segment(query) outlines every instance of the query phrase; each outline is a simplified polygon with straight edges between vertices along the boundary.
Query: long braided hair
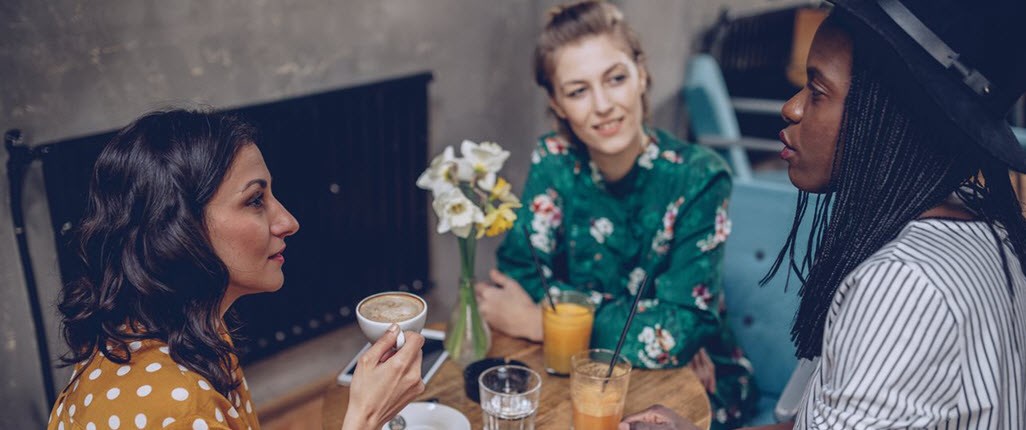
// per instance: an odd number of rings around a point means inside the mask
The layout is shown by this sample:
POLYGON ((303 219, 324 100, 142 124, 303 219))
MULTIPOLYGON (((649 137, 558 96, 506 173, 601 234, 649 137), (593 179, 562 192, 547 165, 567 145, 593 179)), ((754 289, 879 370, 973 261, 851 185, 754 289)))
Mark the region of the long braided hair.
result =
POLYGON ((795 218, 788 238, 763 283, 776 274, 786 260, 802 284, 799 294, 801 301, 791 333, 798 358, 810 358, 820 355, 827 314, 835 293, 845 276, 897 235, 906 224, 956 193, 979 220, 987 222, 999 247, 1009 288, 1012 279, 995 225, 1006 230, 1016 257, 1026 269, 1026 227, 1019 202, 1012 188, 1007 167, 982 151, 966 138, 948 128, 938 126, 903 98, 886 63, 877 60, 879 48, 861 38, 833 14, 824 25, 839 25, 853 35, 852 78, 840 127, 829 191, 812 199, 808 192, 800 191, 795 218), (811 206, 812 227, 801 254, 798 231, 811 206))

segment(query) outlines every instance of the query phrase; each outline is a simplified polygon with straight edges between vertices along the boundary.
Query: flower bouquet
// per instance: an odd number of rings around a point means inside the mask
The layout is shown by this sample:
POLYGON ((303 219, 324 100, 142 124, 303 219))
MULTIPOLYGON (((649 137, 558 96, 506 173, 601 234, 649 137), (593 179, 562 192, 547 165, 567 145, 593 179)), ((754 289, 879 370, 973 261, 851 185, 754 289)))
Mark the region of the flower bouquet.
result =
POLYGON ((451 146, 435 157, 416 182, 418 187, 431 191, 434 199, 432 206, 438 218, 437 232, 442 233, 451 232, 458 238, 460 254, 460 272, 458 302, 452 313, 446 330, 445 347, 451 358, 462 366, 485 357, 490 346, 491 336, 489 329, 479 313, 474 290, 474 270, 476 241, 484 236, 496 236, 512 228, 516 216, 514 210, 521 206, 518 198, 512 194, 510 184, 497 174, 510 154, 495 143, 463 141, 460 148, 462 158, 457 158, 451 146))

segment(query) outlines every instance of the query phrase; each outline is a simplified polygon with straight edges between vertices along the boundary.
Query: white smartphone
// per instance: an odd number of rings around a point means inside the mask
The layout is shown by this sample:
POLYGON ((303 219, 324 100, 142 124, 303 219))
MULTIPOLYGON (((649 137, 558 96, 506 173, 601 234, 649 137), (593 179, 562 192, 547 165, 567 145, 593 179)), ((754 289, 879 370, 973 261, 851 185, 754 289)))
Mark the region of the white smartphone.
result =
MULTIPOLYGON (((423 356, 421 373, 424 383, 427 384, 430 379, 448 356, 444 346, 444 332, 430 329, 422 329, 421 334, 426 339, 422 351, 423 356)), ((350 384, 358 359, 372 344, 367 343, 337 377, 337 384, 347 386, 350 384)))

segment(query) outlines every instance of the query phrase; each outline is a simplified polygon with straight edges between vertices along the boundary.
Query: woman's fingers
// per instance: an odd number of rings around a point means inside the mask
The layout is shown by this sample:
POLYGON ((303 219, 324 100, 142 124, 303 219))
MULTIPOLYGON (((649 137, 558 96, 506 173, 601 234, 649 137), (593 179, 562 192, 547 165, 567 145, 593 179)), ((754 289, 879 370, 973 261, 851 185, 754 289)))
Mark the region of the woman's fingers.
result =
POLYGON ((515 285, 519 288, 519 284, 513 279, 507 276, 501 272, 493 268, 490 272, 490 277, 495 283, 504 288, 510 286, 515 285))
POLYGON ((667 421, 663 411, 666 408, 661 405, 656 404, 642 411, 629 415, 622 420, 623 423, 636 423, 640 422, 651 423, 659 423, 667 421))
POLYGON ((704 348, 701 348, 694 356, 689 366, 700 380, 707 391, 711 393, 716 393, 715 366, 704 348))
POLYGON ((399 330, 399 326, 393 323, 386 331, 360 358, 360 364, 366 367, 372 367, 389 358, 385 355, 390 353, 395 344, 399 330))
POLYGON ((406 338, 405 345, 394 354, 393 358, 389 362, 395 361, 394 366, 402 368, 408 368, 416 363, 416 367, 419 372, 420 367, 419 363, 422 358, 422 347, 424 343, 424 338, 421 334, 411 331, 407 331, 403 333, 406 338))

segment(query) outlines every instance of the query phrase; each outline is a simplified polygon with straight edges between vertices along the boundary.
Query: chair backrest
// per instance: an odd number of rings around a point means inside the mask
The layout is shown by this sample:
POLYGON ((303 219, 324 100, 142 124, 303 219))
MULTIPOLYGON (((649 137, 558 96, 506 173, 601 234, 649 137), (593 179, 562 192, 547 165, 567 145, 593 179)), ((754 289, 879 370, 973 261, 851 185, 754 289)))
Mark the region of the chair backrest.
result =
MULTIPOLYGON (((798 304, 799 281, 792 275, 786 290, 788 273, 785 266, 763 287, 758 283, 768 271, 785 241, 793 221, 798 192, 792 185, 763 181, 735 180, 729 211, 732 227, 725 251, 724 278, 728 320, 740 345, 745 351, 755 370, 755 376, 761 391, 778 395, 784 388, 797 362, 790 336, 790 330, 798 304)), ((806 222, 799 234, 806 235, 809 228, 806 222)))
MULTIPOLYGON (((720 69, 715 59, 707 54, 698 54, 691 57, 687 66, 683 93, 689 116, 690 129, 696 137, 712 136, 728 139, 737 139, 741 137, 740 128, 720 69)), ((741 146, 735 146, 722 153, 734 170, 736 177, 743 179, 752 178, 747 155, 741 146)))

